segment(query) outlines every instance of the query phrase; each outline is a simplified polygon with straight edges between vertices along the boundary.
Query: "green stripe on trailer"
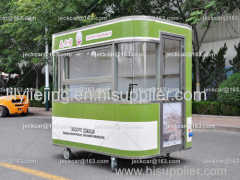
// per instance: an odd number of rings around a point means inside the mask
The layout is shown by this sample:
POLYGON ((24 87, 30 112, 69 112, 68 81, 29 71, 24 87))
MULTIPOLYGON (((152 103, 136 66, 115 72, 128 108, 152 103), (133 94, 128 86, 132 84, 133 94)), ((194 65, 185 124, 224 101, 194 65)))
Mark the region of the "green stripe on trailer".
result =
POLYGON ((72 147, 79 148, 84 150, 88 150, 101 153, 112 155, 115 155, 127 157, 138 157, 151 156, 159 154, 159 149, 154 149, 142 151, 130 151, 114 149, 100 146, 89 145, 87 144, 78 143, 67 141, 60 140, 56 139, 53 139, 53 144, 66 146, 68 147, 72 147))
POLYGON ((131 151, 121 150, 104 147, 92 145, 85 144, 72 142, 68 141, 59 140, 57 139, 53 139, 53 144, 66 146, 68 147, 72 147, 79 148, 84 150, 88 150, 105 154, 114 155, 122 156, 127 157, 138 157, 151 156, 159 154, 159 149, 155 149, 142 151, 131 151))
POLYGON ((59 117, 80 118, 86 119, 105 120, 113 121, 130 122, 142 122, 159 121, 159 114, 160 108, 158 103, 150 104, 97 104, 75 103, 55 103, 57 102, 53 103, 53 116, 59 117))
POLYGON ((167 24, 160 21, 133 20, 129 21, 125 21, 109 24, 103 25, 99 27, 98 26, 85 30, 81 30, 81 28, 78 30, 58 35, 53 35, 53 50, 63 50, 69 48, 80 47, 90 45, 96 43, 103 43, 107 41, 110 41, 119 39, 139 37, 146 38, 156 38, 156 41, 160 36, 160 32, 166 32, 175 34, 182 35, 186 38, 191 38, 191 29, 184 27, 177 27, 171 24, 167 24), (71 44, 67 45, 64 47, 60 47, 60 41, 65 42, 64 41, 69 39, 70 37, 72 40, 71 44), (81 34, 81 44, 77 45, 77 34, 79 31, 81 34), (107 32, 112 32, 108 35, 100 34, 98 33, 105 33, 107 32), (95 38, 87 40, 87 37, 91 36, 95 38))

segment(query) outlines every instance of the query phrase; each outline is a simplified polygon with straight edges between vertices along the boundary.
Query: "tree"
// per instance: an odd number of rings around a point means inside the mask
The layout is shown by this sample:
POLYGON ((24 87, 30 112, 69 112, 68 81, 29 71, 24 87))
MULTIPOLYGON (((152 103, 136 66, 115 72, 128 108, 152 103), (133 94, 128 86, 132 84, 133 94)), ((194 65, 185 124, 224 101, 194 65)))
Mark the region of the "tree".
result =
POLYGON ((2 27, 3 25, 8 23, 10 20, 9 12, 12 7, 12 2, 11 2, 8 0, 4 0, 0 2, 0 12, 1 16, 0 25, 0 51, 0 71, 6 72, 9 73, 13 73, 13 72, 16 68, 16 62, 15 64, 16 57, 17 55, 15 51, 17 47, 15 46, 14 42, 9 35, 9 34, 4 31, 2 27))
POLYGON ((215 70, 212 73, 214 77, 215 77, 213 82, 215 87, 219 87, 219 86, 226 78, 226 73, 227 71, 225 67, 226 58, 225 57, 227 50, 226 42, 224 45, 214 57, 215 70))
POLYGON ((80 16, 86 16, 90 15, 94 17, 92 10, 102 1, 90 0, 84 0, 70 1, 72 2, 61 0, 57 1, 51 0, 20 0, 22 1, 14 0, 5 0, 0 2, 3 8, 0 9, 1 15, 8 17, 25 17, 32 18, 32 20, 16 20, 12 21, 6 20, 0 22, 0 70, 9 73, 20 73, 19 65, 23 62, 33 66, 36 77, 36 87, 38 87, 38 76, 45 62, 44 48, 45 46, 45 34, 44 29, 48 26, 48 31, 47 38, 49 46, 51 46, 51 35, 57 32, 83 26, 97 21, 97 20, 93 18, 80 21, 63 21, 58 17, 65 17, 69 16, 73 17, 80 16), (34 54, 31 56, 24 56, 27 54, 34 54))
MULTIPOLYGON (((225 43, 224 45, 222 48, 221 47, 217 53, 214 53, 212 49, 209 54, 206 57, 204 51, 199 58, 200 81, 201 85, 202 83, 202 89, 200 90, 204 90, 206 88, 213 88, 215 89, 219 87, 221 82, 223 82, 226 78, 226 73, 227 71, 225 67, 226 58, 225 57, 227 51, 227 47, 225 43)), ((214 100, 217 98, 217 94, 215 92, 211 92, 211 90, 207 95, 209 100, 214 100)))
POLYGON ((234 45, 234 48, 236 52, 236 56, 231 60, 228 62, 232 65, 231 69, 233 72, 234 73, 240 72, 240 43, 239 41, 238 45, 234 45))

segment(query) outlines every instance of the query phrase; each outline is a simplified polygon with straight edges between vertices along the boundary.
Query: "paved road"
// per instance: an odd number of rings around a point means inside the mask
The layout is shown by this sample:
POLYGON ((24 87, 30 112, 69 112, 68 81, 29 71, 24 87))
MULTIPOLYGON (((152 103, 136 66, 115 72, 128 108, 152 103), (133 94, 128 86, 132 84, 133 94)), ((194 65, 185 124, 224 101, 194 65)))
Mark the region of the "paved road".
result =
POLYGON ((193 149, 186 151, 172 154, 172 158, 169 160, 170 164, 158 163, 153 165, 149 160, 145 163, 127 160, 120 160, 121 167, 126 169, 120 169, 123 171, 133 166, 127 173, 134 173, 131 175, 121 175, 111 172, 108 157, 94 154, 84 153, 76 153, 75 161, 65 161, 62 157, 62 149, 51 145, 51 118, 47 116, 35 116, 31 115, 26 117, 15 116, 13 117, 0 119, 0 180, 17 180, 60 179, 65 180, 67 179, 80 180, 89 179, 87 180, 98 179, 108 180, 117 179, 125 179, 129 180, 136 179, 187 179, 206 180, 211 179, 238 180, 240 175, 240 133, 217 131, 212 130, 208 131, 204 130, 200 130, 196 131, 193 143, 193 149), (98 164, 91 164, 94 158, 98 164), (137 163, 132 166, 131 163, 137 163))

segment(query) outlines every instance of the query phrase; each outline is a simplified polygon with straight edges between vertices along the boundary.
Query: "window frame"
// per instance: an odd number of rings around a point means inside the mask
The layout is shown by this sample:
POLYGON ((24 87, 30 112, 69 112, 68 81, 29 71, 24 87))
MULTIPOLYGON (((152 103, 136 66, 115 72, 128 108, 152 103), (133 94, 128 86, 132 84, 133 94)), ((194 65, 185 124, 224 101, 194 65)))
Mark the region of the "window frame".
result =
MULTIPOLYGON (((165 32, 160 32, 160 70, 160 87, 166 88, 164 85, 164 79, 168 77, 179 77, 179 91, 183 93, 184 93, 185 89, 185 37, 181 35, 165 32), (173 40, 177 40, 181 43, 178 44, 180 45, 179 49, 180 53, 180 56, 179 61, 180 59, 179 66, 179 73, 177 74, 164 74, 164 54, 163 56, 164 48, 164 38, 167 39, 173 40)), ((172 96, 171 98, 173 98, 172 96)))
MULTIPOLYGON (((162 44, 163 36, 167 36, 171 38, 171 37, 175 39, 178 38, 181 40, 183 40, 183 44, 181 44, 180 51, 181 53, 186 51, 185 50, 185 40, 184 36, 172 34, 170 33, 161 32, 160 35, 159 41, 153 40, 134 40, 128 39, 121 41, 113 42, 109 43, 105 43, 97 45, 92 45, 88 47, 86 47, 76 48, 71 50, 67 50, 56 53, 56 58, 58 62, 58 86, 61 90, 65 84, 65 86, 70 85, 74 85, 90 83, 90 84, 107 83, 111 83, 111 90, 113 91, 117 91, 118 89, 118 52, 117 45, 120 43, 127 43, 144 42, 149 43, 147 42, 154 43, 156 46, 155 52, 156 54, 156 84, 155 88, 160 88, 164 87, 163 84, 163 76, 164 76, 162 68, 163 66, 163 56, 162 51, 163 53, 162 44), (103 76, 84 78, 80 78, 76 80, 70 80, 64 79, 63 74, 62 70, 61 72, 63 54, 74 53, 75 53, 79 52, 83 50, 87 50, 95 48, 108 47, 108 45, 111 49, 112 59, 111 57, 112 64, 112 75, 107 76, 103 76), (183 48, 184 50, 182 50, 182 46, 183 48)), ((180 74, 180 78, 181 82, 180 89, 183 90, 185 82, 184 75, 185 70, 184 63, 184 59, 180 62, 182 69, 182 70, 180 74)), ((182 58, 186 58, 184 57, 182 56, 182 58)))
MULTIPOLYGON (((65 77, 66 71, 65 71, 66 69, 64 65, 64 58, 65 57, 67 56, 60 56, 62 57, 60 60, 60 72, 62 71, 63 73, 61 75, 62 79, 61 82, 62 86, 65 85, 72 85, 89 84, 107 83, 112 83, 112 74, 107 76, 101 76, 85 77, 81 77, 77 79, 68 79, 65 77)), ((111 44, 107 44, 109 45, 96 46, 96 47, 80 49, 74 51, 68 52, 71 54, 76 54, 81 52, 82 51, 87 51, 93 49, 109 48, 111 48, 110 52, 112 53, 112 48, 111 44)), ((111 60, 111 68, 112 66, 112 58, 111 60)))
MULTIPOLYGON (((125 42, 122 42, 116 43, 112 46, 114 46, 114 53, 118 53, 119 52, 118 49, 117 50, 119 44, 124 43, 132 43, 134 46, 134 43, 144 43, 147 49, 147 44, 150 43, 154 44, 155 48, 155 74, 154 73, 146 75, 145 74, 141 74, 135 73, 133 69, 135 69, 135 56, 131 57, 133 58, 132 61, 132 79, 133 83, 134 83, 134 79, 137 78, 141 77, 142 78, 149 77, 153 77, 155 76, 155 83, 154 81, 155 86, 153 87, 157 88, 158 81, 159 77, 158 77, 159 72, 157 64, 159 64, 160 60, 160 51, 159 53, 160 42, 152 41, 129 41, 125 42)), ((120 77, 118 72, 119 72, 118 62, 118 58, 117 56, 114 60, 114 71, 115 69, 114 78, 114 90, 119 90, 118 87, 118 82, 120 77)), ((148 55, 146 51, 146 53, 147 54, 143 55, 147 57, 149 54, 148 55)), ((123 77, 125 76, 120 76, 123 77)), ((133 48, 134 50, 134 47, 133 48)))

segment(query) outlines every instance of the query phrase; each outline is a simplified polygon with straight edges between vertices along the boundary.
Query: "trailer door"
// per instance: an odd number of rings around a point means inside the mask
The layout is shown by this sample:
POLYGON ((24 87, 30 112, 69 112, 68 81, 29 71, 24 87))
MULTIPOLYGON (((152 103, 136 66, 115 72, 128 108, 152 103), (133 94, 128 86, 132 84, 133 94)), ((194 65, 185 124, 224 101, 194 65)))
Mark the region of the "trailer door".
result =
POLYGON ((179 97, 184 93, 184 61, 184 38, 179 36, 169 34, 161 33, 160 53, 161 55, 160 72, 161 76, 160 80, 160 84, 167 98, 167 100, 161 103, 161 119, 160 128, 161 136, 160 140, 161 148, 161 153, 174 151, 183 148, 184 142, 184 124, 183 122, 185 113, 184 108, 184 99, 179 97))

